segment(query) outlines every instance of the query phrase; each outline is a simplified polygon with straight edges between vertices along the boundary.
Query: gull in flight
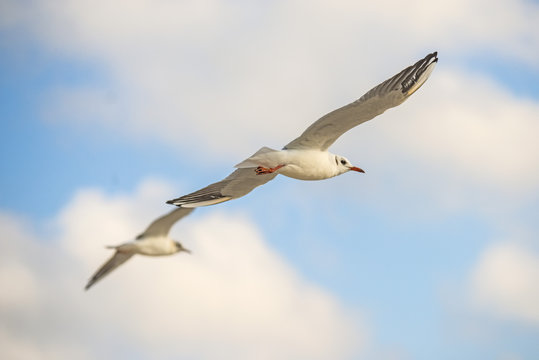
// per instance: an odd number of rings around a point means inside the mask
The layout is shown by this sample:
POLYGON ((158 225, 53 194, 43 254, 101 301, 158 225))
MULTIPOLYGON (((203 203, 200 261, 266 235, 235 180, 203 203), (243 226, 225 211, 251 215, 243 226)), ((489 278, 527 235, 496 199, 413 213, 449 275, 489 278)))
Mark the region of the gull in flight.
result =
POLYGON ((350 171, 365 172, 360 168, 352 165, 345 157, 328 152, 327 149, 343 134, 354 127, 379 115, 385 111, 402 103, 425 83, 438 61, 437 52, 434 52, 373 88, 357 100, 324 116, 312 124, 297 138, 289 143, 281 150, 274 150, 267 147, 262 148, 249 158, 236 165, 236 170, 223 180, 184 196, 166 202, 167 203, 187 208, 211 205, 244 196, 258 186, 265 184, 279 174, 302 180, 320 180, 330 178, 350 171))
POLYGON ((84 290, 88 290, 91 286, 128 260, 134 255, 138 254, 150 256, 159 256, 170 255, 182 251, 190 253, 190 251, 186 249, 178 242, 171 239, 168 235, 171 227, 178 221, 192 212, 195 209, 183 208, 178 208, 161 217, 153 221, 142 234, 138 235, 135 240, 124 243, 117 246, 112 246, 108 247, 116 250, 115 254, 106 262, 101 266, 89 280, 84 290))

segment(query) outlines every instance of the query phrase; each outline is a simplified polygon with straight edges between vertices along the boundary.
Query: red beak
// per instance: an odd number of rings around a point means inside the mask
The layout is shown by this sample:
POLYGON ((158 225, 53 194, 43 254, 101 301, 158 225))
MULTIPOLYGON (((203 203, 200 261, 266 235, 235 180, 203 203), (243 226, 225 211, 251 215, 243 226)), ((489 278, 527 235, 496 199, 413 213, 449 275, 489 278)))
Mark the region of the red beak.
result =
POLYGON ((361 172, 359 173, 364 173, 366 172, 362 169, 358 167, 354 167, 356 166, 348 168, 352 171, 361 172))

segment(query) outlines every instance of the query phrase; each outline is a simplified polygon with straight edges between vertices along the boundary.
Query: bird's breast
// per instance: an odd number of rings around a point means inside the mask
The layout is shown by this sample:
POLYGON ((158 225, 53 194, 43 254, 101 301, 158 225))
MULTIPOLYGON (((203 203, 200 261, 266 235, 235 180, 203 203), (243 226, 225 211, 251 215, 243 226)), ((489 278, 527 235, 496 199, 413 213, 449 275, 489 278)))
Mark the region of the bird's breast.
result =
POLYGON ((168 255, 172 254, 176 252, 176 247, 173 241, 168 238, 162 237, 157 238, 148 238, 136 241, 137 248, 137 252, 140 254, 150 256, 159 256, 168 255))
POLYGON ((285 176, 301 180, 321 180, 333 177, 337 175, 336 169, 334 165, 329 159, 333 157, 328 152, 315 150, 283 150, 285 158, 283 162, 286 165, 280 169, 279 173, 285 176))

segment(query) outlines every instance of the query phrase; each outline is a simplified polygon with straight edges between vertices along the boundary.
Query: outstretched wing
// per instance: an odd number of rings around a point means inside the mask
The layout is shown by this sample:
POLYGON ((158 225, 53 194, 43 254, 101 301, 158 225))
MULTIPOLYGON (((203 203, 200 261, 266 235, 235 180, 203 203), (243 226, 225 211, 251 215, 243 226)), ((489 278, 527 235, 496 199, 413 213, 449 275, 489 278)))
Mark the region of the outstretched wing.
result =
POLYGON ((236 170, 223 180, 210 185, 193 193, 171 200, 167 201, 167 203, 187 208, 191 208, 216 204, 229 200, 241 197, 249 193, 255 188, 268 182, 274 178, 277 174, 276 173, 270 174, 257 175, 253 168, 241 168, 236 170))
POLYGON ((158 218, 151 223, 143 233, 137 236, 137 239, 145 238, 150 236, 154 237, 163 236, 167 236, 172 226, 178 221, 184 217, 190 214, 194 209, 183 208, 179 208, 170 212, 165 215, 158 218))
POLYGON ((303 134, 285 146, 285 149, 317 149, 325 151, 343 134, 352 128, 381 114, 386 110, 402 103, 425 83, 437 63, 437 51, 428 55, 423 59, 408 67, 396 75, 380 84, 369 91, 359 99, 347 105, 327 114, 315 122, 303 132, 303 134))
POLYGON ((133 256, 133 254, 129 254, 123 253, 116 251, 114 255, 98 269, 95 273, 90 279, 84 289, 87 290, 94 284, 101 279, 107 275, 119 266, 121 265, 133 256))

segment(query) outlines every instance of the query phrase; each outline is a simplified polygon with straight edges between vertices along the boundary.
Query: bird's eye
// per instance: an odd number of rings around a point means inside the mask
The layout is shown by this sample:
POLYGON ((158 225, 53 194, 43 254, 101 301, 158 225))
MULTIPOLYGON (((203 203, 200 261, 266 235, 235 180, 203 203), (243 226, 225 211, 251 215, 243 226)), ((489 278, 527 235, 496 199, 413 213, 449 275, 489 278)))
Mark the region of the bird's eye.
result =
POLYGON ((345 161, 347 160, 341 159, 341 161, 340 161, 342 165, 346 165, 347 162, 345 161))

